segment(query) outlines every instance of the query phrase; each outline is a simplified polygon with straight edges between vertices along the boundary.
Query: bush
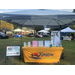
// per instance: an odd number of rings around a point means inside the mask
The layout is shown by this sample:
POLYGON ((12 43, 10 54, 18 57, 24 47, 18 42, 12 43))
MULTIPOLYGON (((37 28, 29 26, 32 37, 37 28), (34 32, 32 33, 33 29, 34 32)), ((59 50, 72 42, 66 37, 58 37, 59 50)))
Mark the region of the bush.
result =
POLYGON ((74 39, 74 33, 71 33, 71 35, 74 39))

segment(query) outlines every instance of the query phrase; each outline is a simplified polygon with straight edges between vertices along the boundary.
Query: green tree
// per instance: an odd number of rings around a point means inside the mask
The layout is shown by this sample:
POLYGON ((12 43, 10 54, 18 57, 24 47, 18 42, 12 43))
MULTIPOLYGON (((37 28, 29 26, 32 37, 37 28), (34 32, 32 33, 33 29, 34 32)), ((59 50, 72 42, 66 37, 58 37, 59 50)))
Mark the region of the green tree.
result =
POLYGON ((18 26, 13 24, 14 28, 15 29, 20 28, 18 26))
POLYGON ((9 23, 5 21, 1 20, 0 29, 6 28, 12 30, 13 30, 14 27, 13 24, 9 23))
POLYGON ((72 25, 68 27, 72 28, 71 29, 75 30, 75 25, 72 25))

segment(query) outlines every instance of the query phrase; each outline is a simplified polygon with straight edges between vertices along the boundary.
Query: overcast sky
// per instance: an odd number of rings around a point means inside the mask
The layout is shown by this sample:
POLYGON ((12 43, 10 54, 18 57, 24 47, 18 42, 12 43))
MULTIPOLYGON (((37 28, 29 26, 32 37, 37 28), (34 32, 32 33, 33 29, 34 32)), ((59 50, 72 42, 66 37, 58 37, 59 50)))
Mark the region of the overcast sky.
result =
MULTIPOLYGON (((12 12, 23 10, 25 9, 0 9, 0 13, 12 12)), ((72 9, 53 9, 51 10, 56 10, 65 11, 72 12, 74 10, 72 9)), ((26 10, 27 10, 27 9, 26 8, 26 10)))

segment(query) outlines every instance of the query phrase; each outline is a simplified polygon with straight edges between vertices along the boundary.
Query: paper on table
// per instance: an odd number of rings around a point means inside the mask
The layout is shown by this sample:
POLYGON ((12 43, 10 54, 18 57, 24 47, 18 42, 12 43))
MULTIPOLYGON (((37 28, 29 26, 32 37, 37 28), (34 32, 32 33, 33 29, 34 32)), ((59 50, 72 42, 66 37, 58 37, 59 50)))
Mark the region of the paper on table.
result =
POLYGON ((45 41, 45 47, 50 47, 50 41, 45 41))
POLYGON ((29 43, 28 41, 28 47, 32 46, 31 45, 30 41, 29 43))
POLYGON ((26 47, 26 42, 24 42, 24 47, 26 47))
POLYGON ((39 47, 43 47, 43 41, 38 41, 38 43, 39 47))
POLYGON ((32 47, 37 47, 37 41, 32 41, 32 47))

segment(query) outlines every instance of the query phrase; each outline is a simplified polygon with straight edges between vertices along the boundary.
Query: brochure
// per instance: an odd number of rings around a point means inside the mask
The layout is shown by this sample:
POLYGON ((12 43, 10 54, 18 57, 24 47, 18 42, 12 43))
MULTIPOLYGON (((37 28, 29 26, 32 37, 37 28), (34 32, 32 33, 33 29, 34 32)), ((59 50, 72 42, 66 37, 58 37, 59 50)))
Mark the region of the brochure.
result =
POLYGON ((45 47, 50 47, 50 41, 45 41, 45 47))
POLYGON ((39 47, 43 47, 43 41, 38 41, 38 43, 39 47))
POLYGON ((37 47, 37 41, 32 41, 32 47, 37 47))
POLYGON ((31 42, 28 42, 28 47, 32 46, 31 45, 31 42))
POLYGON ((26 42, 24 42, 24 47, 26 47, 26 42))

